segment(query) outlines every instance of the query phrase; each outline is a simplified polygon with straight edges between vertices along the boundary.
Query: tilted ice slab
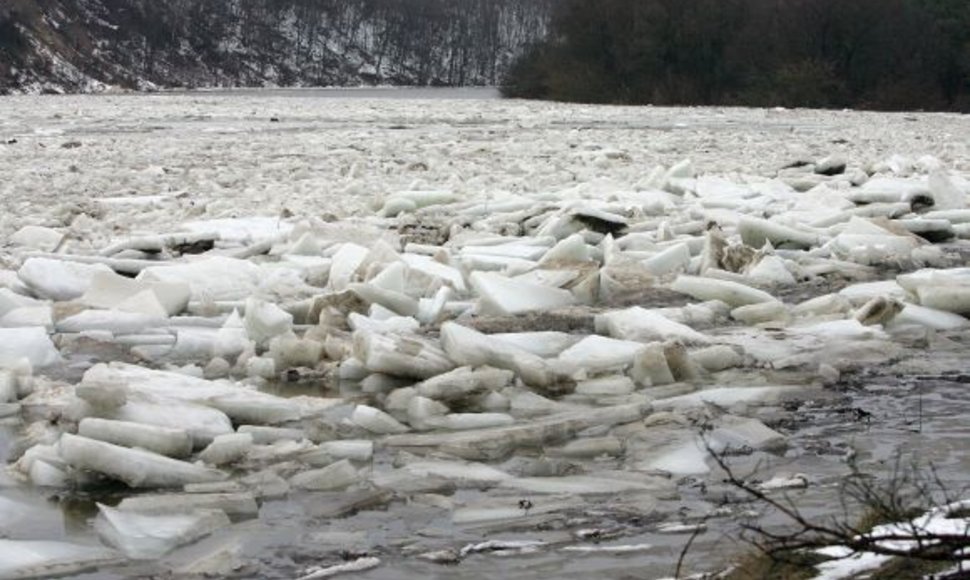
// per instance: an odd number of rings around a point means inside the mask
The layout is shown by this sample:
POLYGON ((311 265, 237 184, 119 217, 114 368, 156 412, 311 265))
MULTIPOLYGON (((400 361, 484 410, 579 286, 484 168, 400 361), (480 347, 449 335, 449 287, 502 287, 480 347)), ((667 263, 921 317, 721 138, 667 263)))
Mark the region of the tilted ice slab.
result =
POLYGON ((94 277, 97 273, 112 273, 111 269, 104 265, 96 264, 87 264, 44 258, 28 258, 18 272, 19 278, 41 297, 59 301, 70 300, 81 296, 91 284, 94 277))
POLYGON ((441 344, 450 359, 460 365, 479 366, 486 365, 515 372, 527 384, 539 387, 551 386, 572 372, 572 369, 557 368, 548 361, 508 343, 452 322, 447 322, 441 326, 441 344))
POLYGON ((198 510, 189 514, 159 515, 149 515, 115 509, 98 503, 100 513, 95 522, 95 528, 100 538, 107 544, 117 549, 130 558, 142 560, 159 558, 177 547, 197 540, 231 523, 224 512, 217 510, 198 510))
POLYGON ((123 560, 118 553, 101 547, 54 541, 29 541, 0 539, 0 580, 14 580, 75 574, 94 569, 100 566, 119 563, 123 560))
POLYGON ((260 424, 272 424, 298 419, 315 409, 320 410, 332 405, 334 401, 322 399, 315 405, 308 405, 292 399, 288 399, 260 392, 241 384, 227 381, 211 381, 172 372, 153 370, 123 363, 111 363, 108 367, 115 377, 126 383, 132 392, 149 394, 157 399, 172 399, 215 408, 241 423, 260 424))
POLYGON ((631 366, 636 353, 644 347, 642 343, 591 335, 581 340, 561 353, 555 363, 565 368, 575 368, 584 370, 588 373, 596 373, 615 368, 621 369, 631 366))
POLYGON ((119 307, 143 292, 150 291, 164 309, 166 314, 170 316, 182 311, 188 304, 191 294, 191 288, 185 282, 159 282, 153 283, 142 280, 135 280, 110 272, 99 271, 91 278, 91 283, 78 301, 92 307, 109 309, 119 307))
POLYGON ((470 280, 481 301, 480 312, 485 315, 510 315, 539 310, 548 310, 573 305, 578 301, 570 291, 511 279, 491 272, 476 272, 471 275, 470 280))
POLYGON ((699 300, 719 300, 732 307, 736 307, 777 300, 771 294, 740 283, 723 280, 690 276, 681 276, 669 287, 674 291, 689 295, 699 300))
POLYGON ((61 360, 60 354, 48 335, 47 331, 41 327, 34 327, 30 328, 0 328, 0 366, 13 364, 23 359, 28 360, 33 368, 45 367, 56 363, 61 360))
POLYGON ((190 483, 203 483, 223 480, 226 476, 223 472, 203 467, 140 449, 131 449, 99 441, 64 433, 58 445, 60 455, 68 463, 76 468, 94 471, 123 482, 133 488, 178 487, 190 483))
POLYGON ((151 282, 185 283, 191 288, 191 300, 227 301, 243 299, 251 295, 260 284, 262 271, 258 266, 247 260, 216 256, 200 258, 190 262, 165 264, 144 269, 136 279, 140 281, 151 282))
POLYGON ((285 236, 293 229, 293 225, 276 217, 263 217, 255 216, 243 218, 228 218, 201 220, 183 223, 180 228, 186 231, 194 233, 213 233, 218 234, 220 240, 224 241, 254 243, 259 241, 275 239, 285 236))
POLYGON ((143 393, 138 393, 117 409, 97 412, 102 418, 185 431, 191 436, 194 447, 202 447, 208 444, 217 436, 234 431, 229 416, 218 409, 199 404, 178 401, 163 396, 159 397, 143 393))
POLYGON ((631 341, 647 342, 673 340, 678 340, 686 344, 707 344, 711 342, 710 338, 686 325, 673 321, 659 313, 639 307, 633 307, 628 309, 604 313, 596 316, 595 325, 598 332, 606 333, 616 338, 631 341))

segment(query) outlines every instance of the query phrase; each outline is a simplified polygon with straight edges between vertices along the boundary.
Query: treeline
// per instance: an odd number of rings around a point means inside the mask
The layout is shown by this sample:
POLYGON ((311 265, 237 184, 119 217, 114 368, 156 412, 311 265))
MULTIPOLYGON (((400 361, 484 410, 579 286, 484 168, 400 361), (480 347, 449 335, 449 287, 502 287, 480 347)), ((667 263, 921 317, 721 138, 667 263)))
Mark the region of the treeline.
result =
MULTIPOLYGON (((521 51, 545 34, 553 0, 0 0, 0 31, 7 31, 0 40, 0 59, 15 65, 6 67, 39 78, 59 74, 60 62, 71 64, 88 77, 113 85, 134 86, 150 83, 160 86, 305 86, 362 84, 437 85, 495 85, 521 51), (57 57, 51 67, 51 52, 57 57)), ((3 86, 3 62, 0 62, 0 90, 3 86)))
POLYGON ((505 96, 598 103, 773 106, 891 110, 917 109, 970 111, 970 3, 966 0, 561 0, 554 14, 549 36, 519 58, 503 80, 505 96))

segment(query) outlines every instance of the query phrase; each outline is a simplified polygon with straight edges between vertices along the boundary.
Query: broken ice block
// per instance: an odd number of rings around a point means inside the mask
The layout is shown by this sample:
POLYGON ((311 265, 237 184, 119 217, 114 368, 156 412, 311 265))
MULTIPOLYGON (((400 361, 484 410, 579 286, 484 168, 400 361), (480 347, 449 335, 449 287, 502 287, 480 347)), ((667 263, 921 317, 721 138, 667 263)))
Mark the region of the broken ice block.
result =
POLYGON ((487 391, 492 391, 500 389, 512 383, 515 374, 511 371, 486 367, 461 367, 448 372, 431 378, 414 386, 419 394, 425 397, 446 402, 464 400, 471 396, 487 391))
POLYGON ((683 324, 673 321, 659 313, 639 307, 633 307, 628 309, 604 313, 596 316, 595 324, 597 329, 614 337, 628 341, 649 342, 669 340, 679 340, 687 344, 710 344, 710 339, 706 336, 683 324))
POLYGON ((31 328, 14 328, 8 329, 0 328, 0 364, 14 364, 23 359, 27 359, 33 368, 42 368, 59 362, 61 357, 59 352, 52 342, 45 329, 38 327, 31 328))
POLYGON ((219 466, 235 462, 243 457, 253 447, 253 438, 251 434, 247 433, 232 433, 217 436, 205 449, 200 452, 199 459, 210 465, 219 466))
POLYGON ((70 575, 92 570, 100 566, 122 563, 123 559, 118 553, 101 547, 54 541, 33 541, 0 539, 0 578, 9 579, 20 579, 70 575))
POLYGON ((59 444, 61 457, 76 468, 91 470, 121 481, 132 487, 139 488, 162 487, 176 487, 191 483, 218 481, 225 478, 224 473, 167 457, 156 453, 139 449, 130 449, 84 437, 63 434, 59 444))
POLYGON ((246 302, 245 314, 243 318, 246 330, 250 338, 260 344, 265 344, 274 337, 284 334, 292 328, 293 316, 272 303, 249 297, 246 302))
POLYGON ((671 286, 672 290, 689 295, 700 300, 719 300, 733 307, 775 301, 775 297, 768 293, 736 282, 706 278, 681 275, 671 286))
POLYGON ((65 301, 74 299, 82 295, 90 285, 95 274, 99 272, 112 273, 111 268, 101 264, 87 264, 44 258, 28 258, 18 272, 19 278, 39 296, 57 301, 65 301))
POLYGON ((171 457, 178 458, 186 457, 191 453, 193 445, 192 439, 187 432, 183 430, 129 422, 108 420, 89 417, 81 421, 78 428, 78 434, 84 437, 127 447, 138 447, 152 452, 171 457))
POLYGON ((375 408, 365 405, 357 405, 351 417, 352 421, 359 426, 374 433, 381 434, 403 433, 408 431, 408 428, 386 413, 375 408))
POLYGON ((448 322, 441 326, 441 343, 450 358, 460 365, 480 366, 485 365, 513 371, 525 382, 532 386, 549 388, 568 380, 568 370, 555 368, 547 361, 533 354, 517 348, 510 344, 454 323, 448 322))
POLYGON ((361 361, 367 369, 373 372, 379 372, 394 376, 425 379, 438 375, 453 369, 455 365, 435 343, 421 337, 401 335, 385 335, 359 331, 354 334, 354 357, 361 361))
POLYGON ((348 459, 343 459, 323 468, 298 473, 289 480, 292 486, 299 488, 314 491, 331 491, 343 489, 358 482, 361 477, 348 459))
POLYGON ((95 522, 95 529, 103 542, 119 550, 129 558, 139 560, 157 559, 179 546, 193 542, 231 523, 224 512, 217 510, 198 510, 191 514, 155 515, 148 515, 122 511, 98 503, 100 513, 95 522))
POLYGON ((511 279, 491 272, 474 272, 470 278, 471 283, 481 299, 481 313, 489 315, 509 315, 538 310, 546 310, 573 305, 577 302, 576 297, 569 291, 511 279))

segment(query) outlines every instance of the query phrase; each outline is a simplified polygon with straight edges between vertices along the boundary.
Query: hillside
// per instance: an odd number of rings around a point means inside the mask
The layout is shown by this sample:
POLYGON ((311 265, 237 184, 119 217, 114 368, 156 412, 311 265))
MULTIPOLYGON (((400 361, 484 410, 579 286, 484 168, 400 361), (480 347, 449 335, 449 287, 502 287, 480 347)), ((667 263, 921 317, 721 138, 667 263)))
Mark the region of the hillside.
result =
POLYGON ((0 6, 0 94, 15 92, 87 92, 113 87, 144 89, 180 87, 261 86, 322 86, 374 84, 417 85, 495 85, 515 57, 545 34, 552 0, 166 0, 5 0, 0 6))

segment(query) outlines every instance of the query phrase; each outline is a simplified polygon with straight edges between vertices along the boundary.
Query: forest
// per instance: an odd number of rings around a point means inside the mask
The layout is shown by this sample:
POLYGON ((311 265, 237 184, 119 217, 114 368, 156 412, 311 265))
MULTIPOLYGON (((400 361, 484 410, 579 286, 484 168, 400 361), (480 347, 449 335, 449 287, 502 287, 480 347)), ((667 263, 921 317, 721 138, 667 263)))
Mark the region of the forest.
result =
POLYGON ((718 105, 970 111, 970 1, 955 0, 561 0, 554 9, 548 35, 525 52, 510 69, 502 84, 505 96, 596 103, 674 105, 718 105))

